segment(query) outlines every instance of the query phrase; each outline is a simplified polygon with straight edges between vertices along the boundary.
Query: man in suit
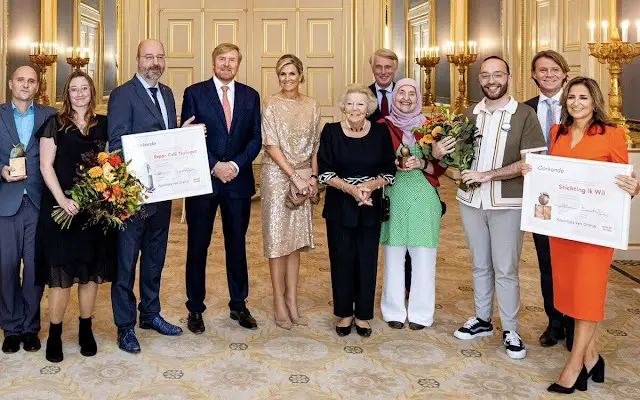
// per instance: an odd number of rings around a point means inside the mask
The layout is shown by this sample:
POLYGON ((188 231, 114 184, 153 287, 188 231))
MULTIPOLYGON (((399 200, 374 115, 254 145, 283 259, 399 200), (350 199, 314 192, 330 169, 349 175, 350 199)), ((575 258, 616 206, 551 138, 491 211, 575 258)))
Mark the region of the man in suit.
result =
POLYGON ((376 122, 380 119, 390 114, 392 105, 392 94, 394 87, 394 81, 398 66, 398 57, 394 52, 388 49, 382 48, 375 51, 371 56, 369 62, 376 81, 368 87, 376 96, 378 100, 378 109, 366 118, 372 122, 376 122))
MULTIPOLYGON (((537 53, 532 61, 531 70, 532 78, 540 90, 540 95, 524 102, 533 108, 536 112, 549 148, 549 132, 552 125, 560 122, 561 110, 561 99, 563 91, 563 85, 567 82, 569 69, 569 65, 562 55, 552 50, 547 50, 537 53)), ((554 346, 558 341, 566 338, 566 347, 571 351, 573 343, 573 336, 575 321, 570 317, 564 315, 555 309, 553 299, 552 268, 550 254, 549 241, 547 236, 533 233, 533 237, 538 259, 541 278, 541 288, 545 311, 549 321, 546 329, 539 339, 541 346, 546 347, 554 346)))
POLYGON ((245 304, 248 293, 248 271, 245 240, 250 218, 251 198, 255 193, 252 162, 257 156, 262 146, 259 94, 253 89, 234 80, 242 59, 239 48, 235 44, 224 43, 217 46, 212 53, 214 76, 209 80, 192 85, 185 90, 181 116, 183 120, 195 117, 195 122, 205 124, 208 134, 206 140, 213 187, 213 194, 187 198, 185 204, 188 229, 188 244, 186 266, 186 280, 188 319, 188 328, 195 333, 202 333, 206 329, 201 315, 205 311, 206 279, 205 270, 216 210, 220 207, 222 220, 226 258, 227 279, 230 296, 230 318, 237 320, 242 327, 255 330, 258 326, 245 304))
POLYGON ((37 72, 31 66, 20 66, 13 74, 8 84, 12 95, 11 102, 0 105, 0 168, 1 172, 0 187, 0 326, 4 330, 3 353, 14 353, 18 351, 22 342, 25 351, 36 351, 42 348, 38 336, 40 328, 40 303, 44 287, 35 284, 35 236, 43 185, 39 162, 39 142, 35 133, 47 119, 57 112, 54 108, 34 103, 33 99, 38 89, 39 84, 37 72), (25 151, 27 174, 22 176, 12 176, 9 164, 10 153, 15 146, 21 146, 25 151), (20 279, 21 260, 23 265, 22 283, 20 279))
MULTIPOLYGON (((141 350, 134 329, 136 322, 136 298, 133 292, 136 265, 141 252, 140 271, 140 303, 138 307, 141 329, 152 329, 164 335, 176 336, 182 334, 182 329, 164 320, 160 315, 161 310, 159 296, 161 276, 166 254, 171 212, 171 200, 145 205, 139 215, 128 220, 124 231, 118 233, 118 266, 117 277, 112 286, 112 305, 115 323, 118 329, 118 347, 126 352, 137 353, 141 350)), ((164 47, 159 41, 148 39, 139 44, 136 60, 138 65, 137 72, 131 80, 118 87, 111 93, 108 106, 108 124, 109 146, 112 151, 122 148, 122 135, 177 128, 176 106, 173 94, 170 88, 158 82, 165 69, 164 47)))

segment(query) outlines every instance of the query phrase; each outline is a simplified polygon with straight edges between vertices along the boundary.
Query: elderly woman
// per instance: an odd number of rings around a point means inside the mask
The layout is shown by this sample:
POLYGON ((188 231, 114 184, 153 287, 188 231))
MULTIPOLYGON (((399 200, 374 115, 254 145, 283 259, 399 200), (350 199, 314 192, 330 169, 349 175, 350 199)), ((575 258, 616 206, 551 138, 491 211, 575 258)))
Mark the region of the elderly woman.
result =
MULTIPOLYGON (((421 113, 421 96, 418 83, 411 79, 402 79, 395 84, 392 97, 393 103, 391 114, 384 119, 391 133, 395 154, 399 156, 403 148, 409 149, 410 155, 402 167, 396 160, 398 168, 395 184, 387 190, 391 204, 389 221, 382 223, 381 242, 384 246, 385 261, 384 284, 381 305, 383 317, 390 327, 401 330, 407 317, 410 329, 419 330, 432 325, 435 307, 435 272, 442 208, 436 188, 439 184, 436 178, 444 172, 444 168, 425 160, 413 129, 424 124, 425 118, 421 113), (409 251, 412 262, 408 309, 405 305, 405 255, 409 251)), ((432 143, 433 154, 438 160, 454 150, 455 140, 450 137, 441 141, 432 143)))
POLYGON ((276 70, 281 91, 265 99, 262 117, 262 130, 264 151, 261 170, 262 226, 265 257, 269 258, 274 300, 274 317, 276 325, 284 329, 289 329, 300 321, 297 303, 297 287, 301 252, 314 247, 314 243, 311 201, 316 201, 318 184, 317 152, 319 141, 320 106, 316 100, 300 93, 299 88, 304 81, 302 61, 294 55, 286 54, 277 61, 276 70))
POLYGON ((105 234, 102 226, 83 227, 88 218, 73 200, 65 195, 65 191, 71 189, 75 185, 76 170, 83 153, 104 151, 107 139, 107 120, 105 116, 96 114, 96 91, 92 78, 80 70, 71 74, 65 85, 62 109, 56 117, 52 117, 36 134, 40 139, 40 168, 47 187, 43 194, 36 237, 36 263, 38 270, 38 281, 49 286, 49 307, 50 327, 46 350, 46 359, 51 362, 61 362, 63 358, 62 339, 62 324, 72 285, 77 283, 80 315, 78 339, 82 356, 94 356, 97 352, 97 345, 92 332, 92 316, 99 283, 112 280, 115 275, 116 261, 115 232, 109 231, 105 234), (53 219, 51 214, 54 207, 59 207, 74 217, 68 229, 63 229, 53 219))
POLYGON ((377 265, 381 220, 385 210, 381 199, 383 186, 394 183, 395 165, 391 138, 385 124, 372 124, 365 118, 378 107, 376 98, 367 87, 359 84, 352 84, 346 88, 339 101, 340 108, 344 114, 343 122, 325 124, 321 136, 318 157, 320 179, 327 187, 323 216, 326 220, 334 307, 334 314, 340 318, 336 325, 336 331, 339 336, 349 335, 354 322, 358 334, 367 338, 372 332, 368 321, 373 318, 377 265))
MULTIPOLYGON (((560 238, 549 237, 550 245, 554 299, 554 306, 558 311, 575 319, 574 345, 558 381, 547 389, 552 392, 570 394, 576 389, 586 391, 589 376, 595 382, 604 382, 605 362, 596 349, 596 332, 598 321, 603 321, 608 274, 613 258, 614 249, 560 238)), ((624 131, 609 122, 602 93, 596 81, 585 77, 576 77, 567 84, 561 100, 562 105, 561 122, 550 129, 550 155, 571 158, 628 164, 628 154, 624 131)), ((634 196, 640 194, 640 185, 635 172, 630 176, 618 175, 615 180, 620 189, 634 196)), ((531 165, 523 164, 522 169, 523 175, 531 171, 531 165)))

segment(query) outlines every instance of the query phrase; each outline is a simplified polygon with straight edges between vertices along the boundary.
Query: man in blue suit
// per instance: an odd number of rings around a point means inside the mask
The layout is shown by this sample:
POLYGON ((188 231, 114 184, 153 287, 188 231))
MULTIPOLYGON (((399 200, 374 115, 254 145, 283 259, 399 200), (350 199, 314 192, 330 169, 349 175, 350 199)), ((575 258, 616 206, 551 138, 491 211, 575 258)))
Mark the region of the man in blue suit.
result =
POLYGON ((18 351, 22 342, 25 351, 38 351, 41 347, 38 335, 40 328, 40 303, 44 287, 35 284, 35 236, 43 185, 39 162, 40 155, 38 139, 35 133, 47 119, 57 112, 54 108, 33 103, 33 99, 38 89, 38 75, 31 66, 21 66, 14 72, 8 84, 12 95, 12 102, 0 105, 0 168, 2 177, 0 181, 0 327, 4 330, 3 353, 14 353, 18 351), (20 144, 26 153, 26 176, 11 176, 9 161, 11 150, 20 144), (21 284, 20 275, 21 260, 23 265, 23 278, 21 284))
POLYGON ((187 308, 189 312, 188 327, 193 333, 202 333, 205 329, 201 314, 205 311, 205 268, 217 207, 221 209, 226 257, 227 278, 230 295, 230 317, 247 329, 257 329, 257 324, 244 303, 248 295, 248 277, 245 238, 249 223, 252 196, 256 193, 252 164, 261 149, 260 97, 255 90, 234 80, 242 58, 239 48, 234 44, 224 43, 215 48, 212 55, 214 75, 211 79, 191 86, 185 90, 181 118, 185 120, 195 117, 195 122, 205 124, 208 135, 206 140, 213 187, 213 194, 187 198, 185 204, 188 227, 188 245, 186 267, 187 308))
MULTIPOLYGON (((118 234, 118 266, 117 277, 112 286, 112 304, 115 324, 118 328, 118 345, 120 349, 132 353, 140 353, 140 346, 134 331, 136 320, 136 299, 133 291, 136 264, 140 253, 140 303, 138 307, 141 329, 152 329, 164 335, 176 336, 182 334, 182 329, 164 320, 160 315, 160 304, 159 295, 161 276, 166 254, 171 212, 171 200, 145 205, 139 215, 129 219, 124 230, 118 234)), ((109 149, 113 151, 122 147, 121 137, 124 135, 177 128, 176 106, 173 94, 170 88, 158 82, 165 69, 164 48, 161 42, 154 40, 145 40, 139 44, 137 56, 138 70, 132 79, 117 88, 111 93, 108 106, 108 123, 109 149)))

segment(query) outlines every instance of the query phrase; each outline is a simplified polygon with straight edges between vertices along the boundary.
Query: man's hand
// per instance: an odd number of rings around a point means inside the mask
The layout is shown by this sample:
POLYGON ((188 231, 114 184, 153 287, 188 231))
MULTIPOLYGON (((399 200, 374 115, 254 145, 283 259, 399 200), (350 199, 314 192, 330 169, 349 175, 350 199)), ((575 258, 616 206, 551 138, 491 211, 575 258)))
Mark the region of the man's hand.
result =
POLYGON ((5 181, 10 183, 20 181, 28 178, 26 175, 20 176, 11 176, 10 174, 11 170, 10 166, 6 165, 4 165, 1 172, 2 177, 5 181))
POLYGON ((228 183, 229 182, 237 177, 237 172, 235 168, 231 163, 227 162, 217 162, 213 169, 213 175, 224 183, 228 183))
POLYGON ((491 175, 487 172, 482 172, 470 170, 465 170, 461 172, 462 182, 468 185, 476 183, 480 183, 479 184, 487 182, 491 180, 491 175))
POLYGON ((204 130, 205 137, 206 137, 207 131, 206 125, 201 123, 193 123, 195 119, 195 116, 192 116, 192 117, 186 120, 182 125, 182 127, 200 126, 199 125, 203 126, 204 130))

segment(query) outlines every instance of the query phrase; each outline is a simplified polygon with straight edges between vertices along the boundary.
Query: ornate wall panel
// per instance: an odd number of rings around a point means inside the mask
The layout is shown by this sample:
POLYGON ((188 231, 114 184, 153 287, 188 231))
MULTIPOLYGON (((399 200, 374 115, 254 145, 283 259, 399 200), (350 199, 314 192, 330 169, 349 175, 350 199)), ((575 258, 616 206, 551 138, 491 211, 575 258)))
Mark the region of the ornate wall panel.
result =
POLYGON ((503 53, 501 44, 502 38, 501 12, 503 0, 476 0, 468 2, 468 17, 469 21, 483 21, 483 24, 469 23, 468 30, 468 39, 478 42, 478 61, 470 66, 468 74, 468 97, 471 104, 481 101, 484 95, 480 86, 478 78, 482 61, 485 58, 493 55, 502 57, 503 53))

